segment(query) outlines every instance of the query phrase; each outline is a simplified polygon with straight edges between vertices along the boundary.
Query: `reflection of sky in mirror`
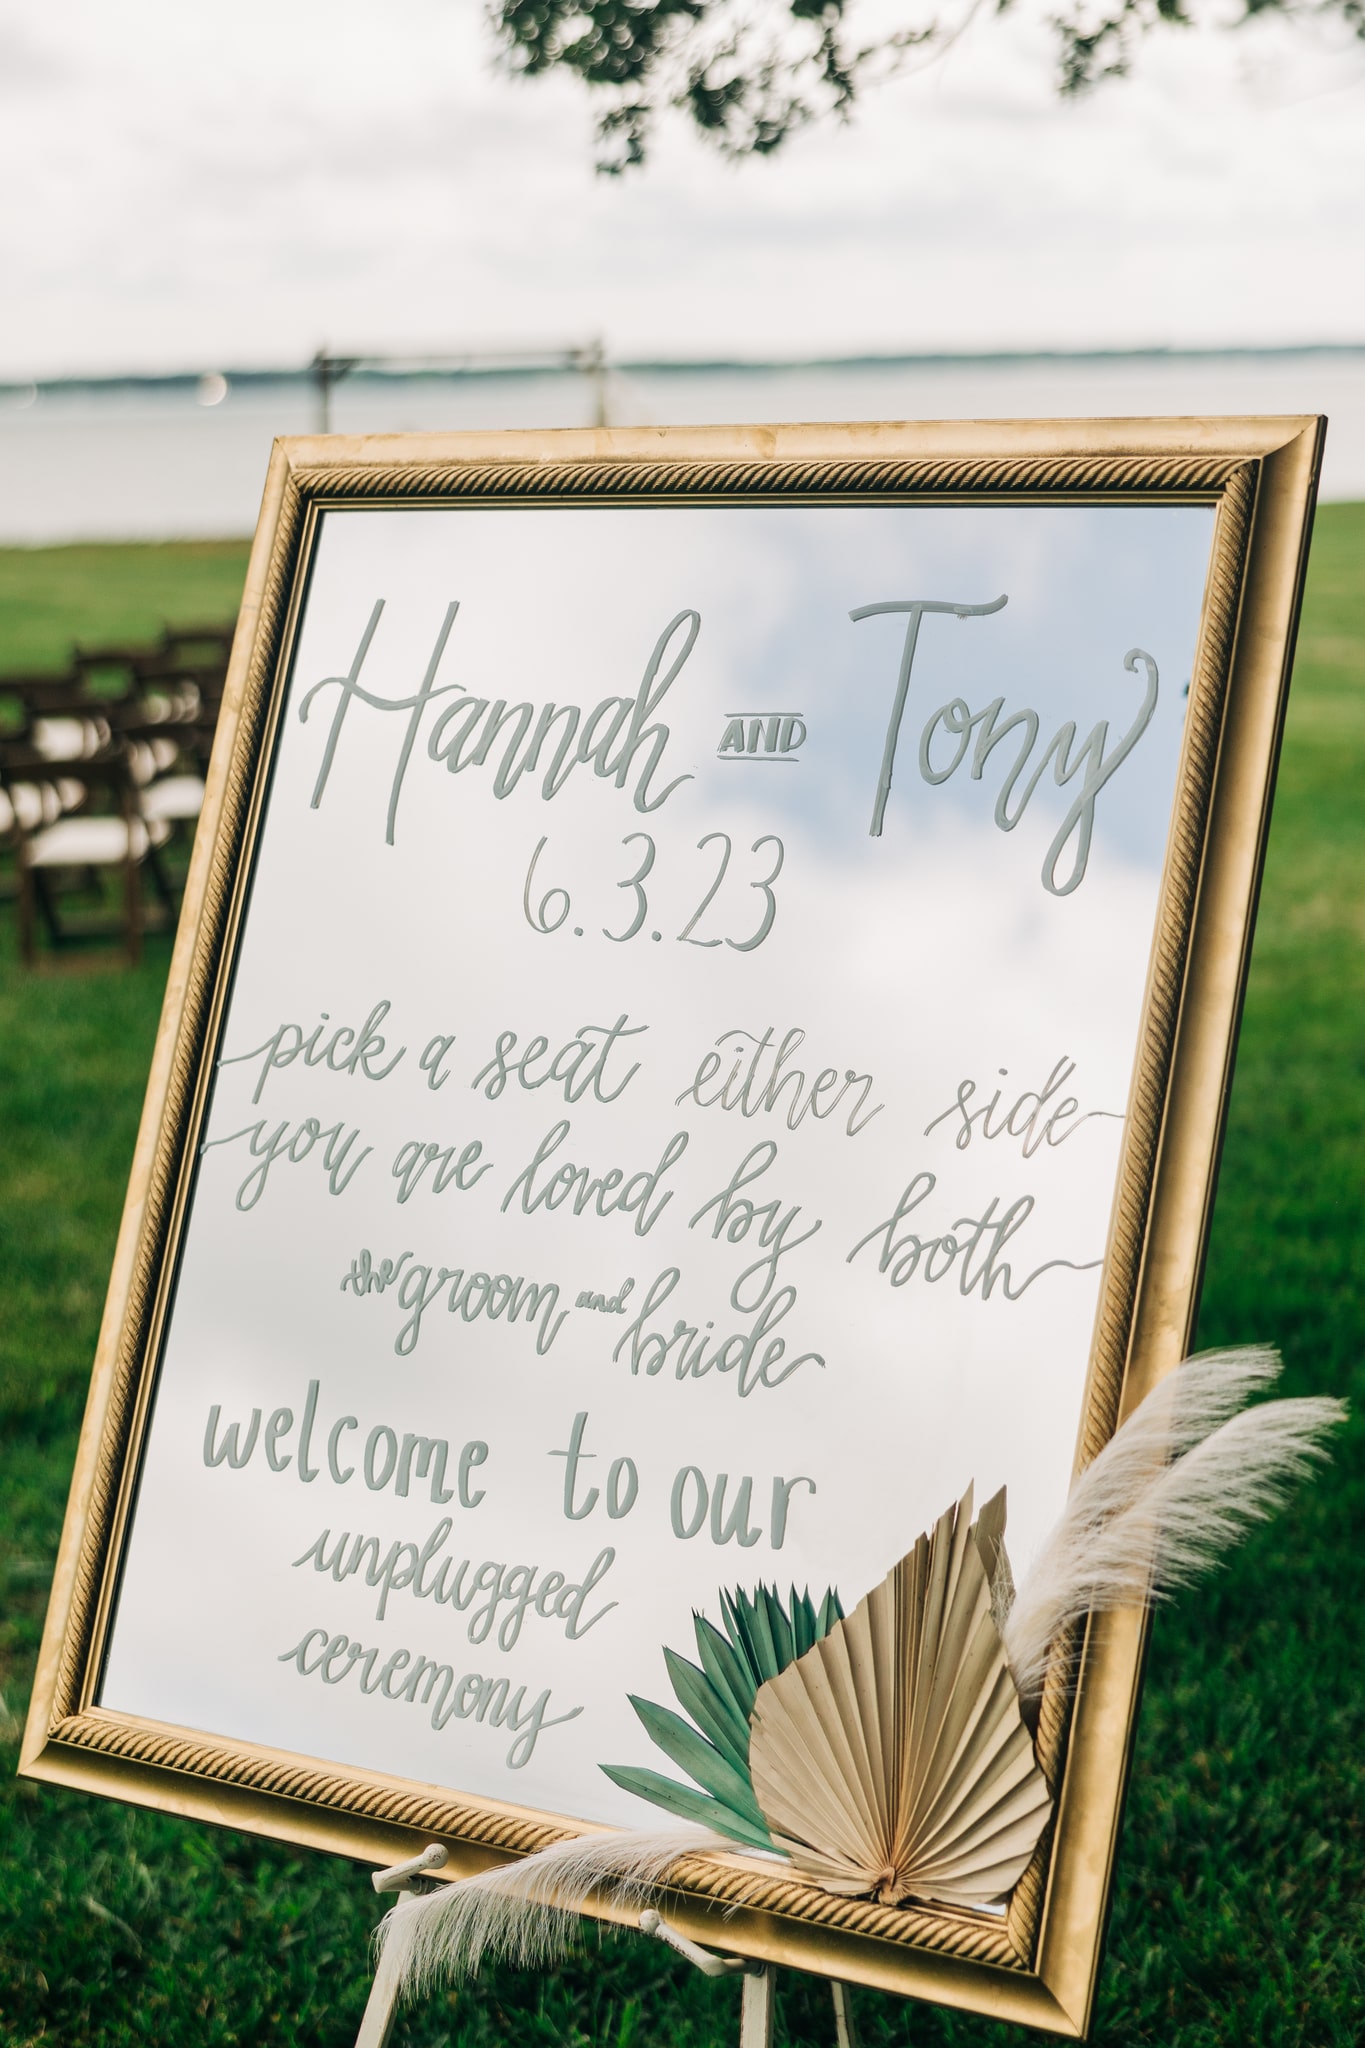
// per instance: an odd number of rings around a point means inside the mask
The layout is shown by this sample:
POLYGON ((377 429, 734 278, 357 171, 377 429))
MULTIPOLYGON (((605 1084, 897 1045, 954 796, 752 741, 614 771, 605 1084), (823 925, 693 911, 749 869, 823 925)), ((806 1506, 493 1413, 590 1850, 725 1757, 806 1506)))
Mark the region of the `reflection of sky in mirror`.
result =
POLYGON ((656 1764, 625 1695, 663 1696, 660 1644, 687 1648, 692 1607, 714 1605, 716 1585, 776 1578, 861 1595, 965 1486, 1009 1486, 1011 1554, 1025 1560, 1061 1504, 1068 1482, 1140 1011, 1212 513, 1001 507, 327 514, 313 572, 224 1038, 230 1058, 263 1044, 284 1019, 357 1023, 381 996, 407 1060, 382 1084, 296 1064, 263 1083, 245 1060, 218 1071, 208 1133, 227 1140, 257 1119, 343 1118, 373 1151, 351 1190, 332 1200, 315 1165, 279 1166, 258 1206, 233 1207, 250 1160, 240 1139, 210 1151, 199 1172, 103 1699, 115 1707, 273 1743, 588 1817, 638 1823, 641 1811, 600 1776, 602 1760, 656 1764), (356 1584, 322 1588, 292 1565, 327 1523, 421 1543, 437 1512, 428 1501, 203 1465, 204 1412, 301 1405, 312 1374, 324 1414, 489 1443, 486 1500, 451 1539, 457 1553, 583 1570, 610 1536, 615 1614, 581 1644, 538 1626, 508 1660, 517 1677, 586 1706, 521 1775, 502 1770, 483 1730, 430 1727, 338 1690, 324 1697, 280 1670, 280 1653, 319 1617, 366 1640, 430 1648, 434 1615, 399 1599, 382 1620, 356 1584), (771 1137, 777 1152, 755 1195, 821 1226, 780 1268, 798 1294, 781 1334, 825 1360, 741 1401, 733 1379, 636 1375, 613 1353, 629 1319, 575 1309, 543 1356, 521 1330, 432 1312, 411 1355, 395 1356, 395 1297, 353 1298, 339 1283, 357 1249, 558 1282, 565 1302, 633 1280, 635 1303, 670 1264, 683 1278, 654 1321, 748 1328, 729 1295, 756 1248, 688 1227, 753 1146, 771 1137), (643 800, 689 775, 655 811, 634 807, 643 746, 621 789, 580 765, 547 803, 539 767, 499 802, 492 787, 504 743, 453 777, 426 749, 446 696, 427 706, 384 840, 409 713, 350 704, 317 807, 312 806, 340 692, 308 689, 349 671, 377 599, 385 599, 361 683, 394 704, 421 684, 449 603, 460 603, 436 680, 484 699, 593 706, 634 693, 661 632, 689 606, 702 618, 693 652, 651 717, 670 733, 643 800), (1004 745, 981 781, 926 786, 916 767, 920 727, 951 696, 1038 712, 1041 752, 1060 722, 1129 724, 1139 685, 1121 663, 1136 643, 1159 663, 1162 691, 1150 729, 1099 797, 1089 870, 1072 895, 1049 895, 1039 877, 1046 849, 1078 787, 1043 784, 1014 833, 990 822, 1004 745), (718 1036, 804 1031, 796 1066, 871 1076, 864 1126, 704 1108, 686 1090, 718 1036), (932 1192, 900 1228, 930 1237, 1019 1200, 1029 1211, 1005 1247, 1019 1299, 879 1273, 876 1233, 915 1174, 933 1175, 932 1192), (563 1045, 581 1025, 628 1016, 640 1073, 613 1105, 509 1086, 495 1101, 470 1084, 502 1031, 563 1045), (656 1226, 501 1203, 556 1119, 570 1123, 560 1158, 631 1173, 654 1165, 672 1134, 687 1131, 656 1226), (665 1512, 671 1478, 687 1462, 709 1473, 811 1475, 780 1549, 675 1541, 665 1512), (1070 1061, 1064 1094, 1093 1116, 1056 1148, 955 1141, 954 1092, 967 1076, 1008 1103, 1070 1061), (993 617, 924 621, 883 836, 867 833, 903 634, 897 617, 850 622, 850 609, 891 600, 991 601, 1010 597, 993 617), (565 1521, 552 1457, 579 1410, 591 1413, 594 1483, 617 1454, 638 1461, 641 1507, 620 1524, 565 1521), (416 1137, 483 1144, 493 1169, 480 1189, 397 1201, 390 1162, 416 1137), (717 759, 730 712, 799 714, 809 730, 794 765, 717 759), (431 1033, 454 1033, 448 1085, 431 1091, 415 1062, 431 1033), (751 952, 774 855, 783 842, 771 931, 751 952), (179 1618, 176 1659, 163 1655, 167 1605, 179 1618))
MULTIPOLYGON (((981 606, 1005 594, 1008 604, 991 618, 926 617, 920 630, 884 829, 891 834, 908 808, 987 816, 1023 743, 1018 732, 1003 738, 974 782, 971 747, 958 770, 932 790, 919 773, 920 732, 937 708, 961 698, 975 714, 1002 697, 1001 722, 1026 709, 1038 714, 1040 735, 1023 763, 1014 803, 1064 723, 1074 722, 1073 762, 1097 722, 1108 721, 1107 752, 1138 715, 1144 680, 1122 666, 1131 647, 1143 646, 1161 674, 1158 708, 1133 757, 1105 787, 1096 805, 1093 860, 1108 846, 1138 863, 1161 858, 1166 828, 1164 794, 1178 746, 1213 514, 1207 508, 1096 507, 719 510, 702 535, 695 514, 664 509, 455 513, 447 572, 448 593, 463 603, 439 677, 480 695, 591 703, 611 692, 633 693, 647 653, 667 621, 707 590, 698 645, 663 709, 677 751, 708 764, 716 759, 718 712, 775 710, 803 714, 809 730, 805 759, 819 749, 818 777, 778 767, 749 796, 778 826, 792 812, 831 841, 866 835, 907 623, 894 615, 849 622, 851 609, 914 598, 981 606), (535 581, 515 588, 519 630, 482 645, 478 597, 511 522, 518 532, 511 551, 537 561, 535 581), (608 671, 599 658, 603 625, 631 618, 635 633, 616 634, 621 666, 608 671), (593 616, 593 646, 568 644, 552 622, 582 615, 593 616), (743 545, 727 546, 726 528, 743 521, 743 545)), ((1061 790, 1049 766, 1028 806, 1026 837, 1046 847, 1080 788, 1084 770, 1061 790)), ((386 621, 371 652, 366 675, 385 672, 386 621)), ((939 768, 951 758, 952 741, 938 732, 931 757, 939 768)), ((386 684, 396 694, 416 681, 404 672, 386 684)))
MULTIPOLYGON (((879 762, 908 621, 885 614, 837 634, 819 630, 833 608, 829 524, 847 525, 838 550, 840 596, 857 589, 856 605, 917 598, 983 606, 1005 595, 1008 604, 991 617, 925 616, 917 641, 885 830, 909 807, 988 813, 1023 743, 1018 732, 1003 739, 974 783, 971 753, 954 774, 931 790, 919 772, 920 732, 942 705, 961 698, 975 714, 1003 697, 1001 722, 1029 708, 1039 715, 1040 733, 1024 763, 1014 802, 1060 728, 1069 720, 1078 728, 1071 759, 1099 720, 1109 721, 1108 751, 1131 723, 1142 701, 1143 680, 1123 669, 1123 657, 1161 622, 1170 643, 1150 648, 1162 677, 1157 713, 1140 743, 1144 757, 1108 785, 1097 806, 1094 857, 1108 844, 1137 862, 1161 857, 1166 823, 1162 804, 1147 793, 1163 788, 1179 738, 1188 670, 1180 668, 1185 632, 1202 594, 1211 514, 1201 509, 1152 511, 1107 506, 1050 511, 1042 522, 1029 512, 907 509, 879 516, 853 510, 816 515, 789 553, 782 604, 770 606, 761 622, 764 669, 825 708, 818 741, 828 765, 814 795, 841 836, 867 811, 868 770, 879 762)), ((1061 793, 1049 768, 1028 808, 1031 822, 1046 816, 1055 831, 1081 782, 1078 777, 1061 793)), ((930 758, 940 770, 953 758, 954 741, 939 731, 930 758)))

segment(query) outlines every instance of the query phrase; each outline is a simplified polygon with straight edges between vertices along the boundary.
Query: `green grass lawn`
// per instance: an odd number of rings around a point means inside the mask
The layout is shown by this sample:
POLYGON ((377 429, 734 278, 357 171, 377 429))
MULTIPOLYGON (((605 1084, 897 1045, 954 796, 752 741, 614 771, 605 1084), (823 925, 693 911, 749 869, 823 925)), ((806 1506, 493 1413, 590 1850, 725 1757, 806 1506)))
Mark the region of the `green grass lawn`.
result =
MULTIPOLYGON (((1365 1308, 1359 1290, 1365 1157, 1365 506, 1330 506, 1319 518, 1200 1328, 1203 1345, 1269 1340, 1286 1353, 1286 1391, 1346 1393, 1357 1409, 1330 1470, 1210 1584, 1161 1616, 1155 1630, 1095 2036, 1107 2048, 1348 2048, 1365 2034, 1365 1633, 1359 1621, 1357 1545, 1365 1538, 1365 1308)), ((0 1777, 0 2041, 68 2048, 241 2043, 350 2044, 364 2003, 366 1939, 379 1911, 361 1866, 14 1780, 17 1726, 11 1718, 0 1777)), ((142 970, 27 977, 16 968, 11 909, 0 909, 0 1686, 16 1714, 26 1698, 170 945, 154 939, 142 970)), ((413 2009, 395 2032, 396 2048, 498 2043, 691 2048, 738 2039, 738 1995, 642 1940, 587 1934, 574 1962, 546 1976, 492 1970, 472 1988, 413 2009)), ((0 551, 0 669, 60 665, 70 639, 152 635, 161 623, 231 614, 246 548, 227 544, 0 551)), ((859 1992, 856 2013, 866 2048, 1002 2048, 1037 2037, 859 1992)), ((779 1980, 778 2040, 822 2045, 834 2039, 827 1991, 786 1972, 779 1980)))
POLYGON ((210 624, 235 618, 249 552, 246 542, 194 542, 131 546, 80 545, 43 549, 0 548, 0 674, 63 668, 73 642, 85 645, 154 641, 163 625, 210 624))

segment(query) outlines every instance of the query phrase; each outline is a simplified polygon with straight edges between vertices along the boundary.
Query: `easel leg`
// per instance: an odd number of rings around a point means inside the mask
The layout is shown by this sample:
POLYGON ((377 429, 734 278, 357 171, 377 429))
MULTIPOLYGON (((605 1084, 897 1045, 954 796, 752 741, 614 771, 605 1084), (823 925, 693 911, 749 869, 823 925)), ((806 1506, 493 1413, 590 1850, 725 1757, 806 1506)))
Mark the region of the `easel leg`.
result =
MULTIPOLYGON (((354 2048, 387 2048, 398 2006, 398 1972, 387 1953, 382 1954, 374 1977, 354 2048)), ((374 1873, 371 1879, 375 1892, 400 1894, 397 1911, 420 1902, 423 1873, 445 1866, 448 1851, 440 1844, 429 1844, 418 1855, 402 1863, 374 1873)))
POLYGON ((397 1983, 395 1978, 381 1966, 374 1977, 354 2048, 387 2048, 397 2010, 397 1983))
POLYGON ((760 1970, 744 1973, 742 1981, 740 2048, 771 2048, 773 2028, 774 1971, 766 1967, 760 1970))
POLYGON ((857 2037, 852 2006, 850 1987, 836 1980, 832 1982, 831 1987, 835 2018, 837 2048, 858 2048, 857 2037))

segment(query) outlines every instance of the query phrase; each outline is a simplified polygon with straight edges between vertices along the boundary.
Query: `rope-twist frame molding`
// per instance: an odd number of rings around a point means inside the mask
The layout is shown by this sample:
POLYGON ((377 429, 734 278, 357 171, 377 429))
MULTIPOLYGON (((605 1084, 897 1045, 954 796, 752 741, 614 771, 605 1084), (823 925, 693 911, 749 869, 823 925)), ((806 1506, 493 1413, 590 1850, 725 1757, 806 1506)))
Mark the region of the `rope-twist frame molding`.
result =
MULTIPOLYGON (((1185 746, 1154 953, 1149 1005, 1133 1091, 1082 1441, 1087 1462, 1111 1436, 1117 1419, 1236 628, 1240 587, 1261 465, 1238 455, 1133 453, 970 458, 676 459, 312 465, 287 475, 228 755, 218 835, 213 846, 89 1499, 49 1729, 50 1742, 139 1764, 518 1856, 574 1836, 573 1827, 467 1806, 420 1789, 394 1789, 302 1759, 286 1763, 248 1747, 132 1726, 90 1707, 97 1678, 96 1624, 121 1502, 126 1501, 141 1449, 133 1425, 144 1405, 172 1259, 172 1225, 195 1151, 195 1099, 250 861, 264 743, 287 674, 296 586, 316 512, 353 506, 503 503, 983 502, 1022 501, 1215 502, 1217 511, 1202 630, 1189 690, 1185 746)), ((679 1860, 669 1884, 702 1899, 1019 1971, 1032 1967, 1051 1847, 1050 1827, 1015 1890, 1005 1920, 945 1908, 889 1907, 832 1897, 804 1880, 745 1871, 700 1855, 679 1860)), ((1070 1716, 1068 1685, 1054 1675, 1043 1696, 1037 1741, 1040 1763, 1055 1791, 1061 1781, 1070 1716)))

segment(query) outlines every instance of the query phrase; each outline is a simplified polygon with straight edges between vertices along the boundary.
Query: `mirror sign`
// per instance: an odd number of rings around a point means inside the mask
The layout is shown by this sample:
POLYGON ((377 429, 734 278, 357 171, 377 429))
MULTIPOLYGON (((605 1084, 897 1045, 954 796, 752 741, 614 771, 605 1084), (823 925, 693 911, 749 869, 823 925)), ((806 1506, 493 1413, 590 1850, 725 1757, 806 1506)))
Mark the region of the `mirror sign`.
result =
POLYGON ((706 1938, 727 1901, 747 1900, 727 1946, 1075 2033, 1087 2025, 1142 1637, 1137 1617, 1092 1646, 1073 1711, 1046 1695, 1034 1734, 1040 1795, 1008 1881, 849 1898, 776 1860, 761 1773, 745 1769, 752 1687, 849 1615, 963 1495, 1007 1506, 1010 1552, 1026 1561, 1063 1505, 1074 1468, 1187 1341, 1321 435, 1316 420, 992 429, 839 429, 577 438, 278 444, 110 1304, 26 1757, 32 1771, 388 1860, 435 1832, 458 1873, 573 1830, 701 1819, 730 1845, 681 1873, 679 1924, 706 1938))

